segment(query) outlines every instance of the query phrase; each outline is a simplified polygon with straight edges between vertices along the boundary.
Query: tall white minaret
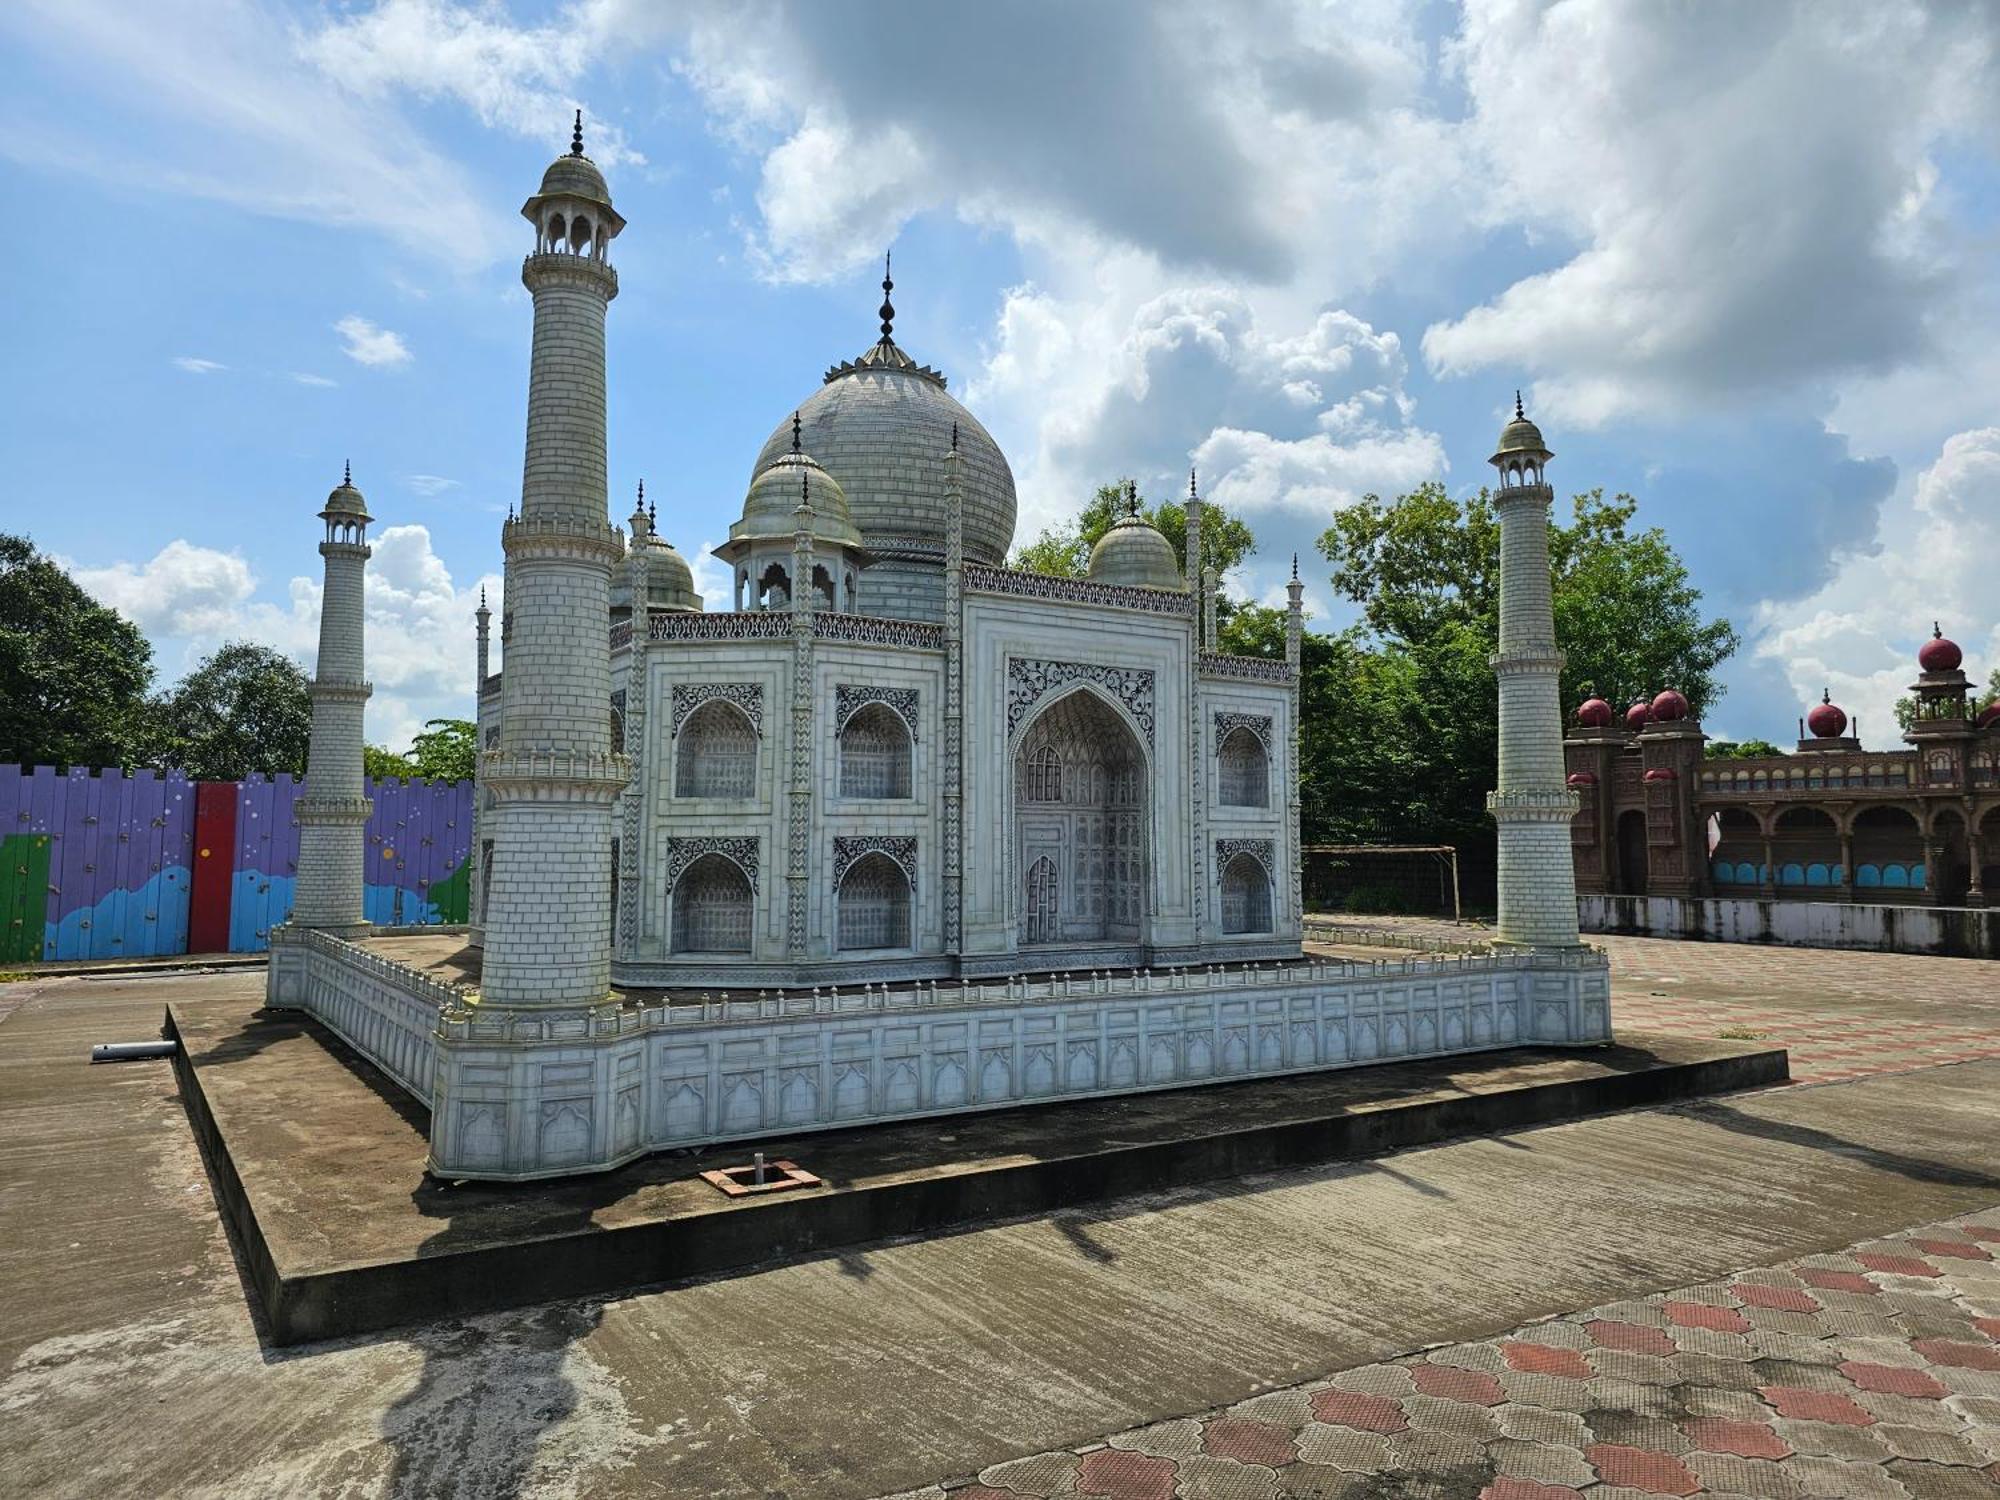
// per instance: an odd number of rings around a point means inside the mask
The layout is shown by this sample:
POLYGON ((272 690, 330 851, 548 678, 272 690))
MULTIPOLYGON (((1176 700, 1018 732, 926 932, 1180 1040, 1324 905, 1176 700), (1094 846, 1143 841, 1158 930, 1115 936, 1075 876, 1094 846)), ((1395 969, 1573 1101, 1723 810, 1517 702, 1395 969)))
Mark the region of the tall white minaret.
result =
POLYGON ((320 513, 326 532, 319 549, 325 561, 318 658, 311 685, 312 723, 305 790, 294 806, 301 833, 292 920, 297 926, 340 930, 363 924, 364 834, 371 808, 363 773, 363 715, 372 687, 364 678, 364 572, 371 550, 365 539, 370 519, 362 494, 352 486, 350 467, 320 513))
POLYGON ((491 883, 484 893, 485 941, 480 1003, 489 1007, 587 1006, 609 997, 614 807, 628 779, 629 763, 611 750, 608 580, 624 552, 622 535, 607 522, 604 316, 618 285, 605 248, 623 227, 600 171, 583 153, 580 110, 570 152, 554 162, 521 212, 535 227, 535 249, 524 261, 522 277, 534 300, 534 324, 522 499, 519 515, 503 526, 505 569, 502 633, 505 652, 499 744, 481 756, 480 783, 495 799, 481 831, 495 843, 491 883))
POLYGON ((1569 825, 1579 805, 1578 794, 1566 786, 1559 679, 1565 659, 1555 642, 1548 537, 1552 493, 1544 474, 1551 456, 1536 425, 1526 419, 1517 391, 1514 418, 1503 429, 1492 462, 1501 482, 1493 501, 1501 526, 1499 643, 1491 659, 1499 690, 1498 786, 1486 799, 1498 831, 1498 939, 1504 943, 1536 947, 1575 947, 1580 939, 1569 825))

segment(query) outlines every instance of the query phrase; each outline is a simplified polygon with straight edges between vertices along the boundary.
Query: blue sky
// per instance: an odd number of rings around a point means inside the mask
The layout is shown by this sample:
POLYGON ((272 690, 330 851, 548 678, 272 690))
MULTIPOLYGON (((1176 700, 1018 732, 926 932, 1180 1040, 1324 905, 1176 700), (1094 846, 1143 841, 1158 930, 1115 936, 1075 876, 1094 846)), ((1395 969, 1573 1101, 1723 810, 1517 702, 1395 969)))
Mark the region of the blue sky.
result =
POLYGON ((370 580, 371 738, 399 744, 427 715, 465 711, 472 678, 470 606, 498 581, 497 521, 518 491, 530 311, 517 274, 531 231, 516 215, 579 105, 629 228, 613 247, 623 286, 610 320, 612 514, 643 475, 666 536, 691 557, 726 533, 762 440, 833 364, 872 341, 882 248, 895 244, 899 342, 944 371, 1009 453, 1022 494, 1021 541, 1124 472, 1158 493, 1192 460, 1261 538, 1236 590, 1269 598, 1299 548, 1322 621, 1340 622, 1309 547, 1335 506, 1435 477, 1472 487, 1516 385, 1551 438, 1558 488, 1631 491, 1746 638, 1710 731, 1783 739, 1826 684, 1876 743, 1934 614, 1982 675, 2000 660, 1991 564, 2000 551, 2000 11, 1868 1, 1723 8, 1594 3, 1021 3, 976 7, 484 3, 20 0, 0 11, 0 147, 17 211, 0 418, 11 479, 6 517, 147 629, 168 677, 224 638, 263 638, 310 660, 317 620, 316 509, 347 458, 378 519, 370 580))

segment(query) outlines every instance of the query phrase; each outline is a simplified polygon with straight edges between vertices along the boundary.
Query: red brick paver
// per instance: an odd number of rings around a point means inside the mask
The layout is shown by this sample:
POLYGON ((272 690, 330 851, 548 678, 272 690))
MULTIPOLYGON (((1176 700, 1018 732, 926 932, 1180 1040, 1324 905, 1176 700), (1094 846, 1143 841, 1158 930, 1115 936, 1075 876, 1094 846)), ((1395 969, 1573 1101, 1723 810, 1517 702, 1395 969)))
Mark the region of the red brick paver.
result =
MULTIPOLYGON (((1156 1428, 1172 1436, 1027 1457, 989 1470, 948 1499, 1263 1500, 1316 1495, 1546 1500, 1583 1495, 1618 1500, 1695 1494, 1824 1497, 2000 1495, 2000 1266, 1950 1251, 2000 1240, 2000 1207, 1896 1238, 1676 1291, 1628 1299, 1497 1337, 1367 1366, 1156 1428), (1844 1294, 1876 1292, 1860 1311, 1844 1294)), ((948 1500, 936 1485, 903 1500, 948 1500)))

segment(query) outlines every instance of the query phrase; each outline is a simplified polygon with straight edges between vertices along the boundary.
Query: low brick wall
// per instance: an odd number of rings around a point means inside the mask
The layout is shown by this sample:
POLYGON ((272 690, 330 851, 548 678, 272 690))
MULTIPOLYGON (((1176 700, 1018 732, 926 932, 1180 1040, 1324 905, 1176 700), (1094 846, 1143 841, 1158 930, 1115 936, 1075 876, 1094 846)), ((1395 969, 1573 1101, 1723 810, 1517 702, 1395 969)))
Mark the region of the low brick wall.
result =
POLYGON ((1730 898, 1688 898, 1585 895, 1579 898, 1580 923, 1585 932, 1811 947, 1852 949, 1994 959, 2000 958, 2000 912, 1988 909, 1730 898))

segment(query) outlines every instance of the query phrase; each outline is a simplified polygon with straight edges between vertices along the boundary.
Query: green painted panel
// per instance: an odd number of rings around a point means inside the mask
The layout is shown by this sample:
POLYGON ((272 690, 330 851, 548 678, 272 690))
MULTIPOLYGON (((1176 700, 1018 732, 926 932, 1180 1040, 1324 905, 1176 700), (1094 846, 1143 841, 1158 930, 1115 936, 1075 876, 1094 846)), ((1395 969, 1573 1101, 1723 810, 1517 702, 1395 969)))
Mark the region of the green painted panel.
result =
POLYGON ((431 884, 426 894, 437 907, 438 921, 444 924, 461 924, 469 921, 469 875, 470 859, 463 860, 444 880, 431 884))
POLYGON ((43 955, 47 921, 51 843, 47 834, 17 834, 0 839, 0 963, 39 960, 43 955))

